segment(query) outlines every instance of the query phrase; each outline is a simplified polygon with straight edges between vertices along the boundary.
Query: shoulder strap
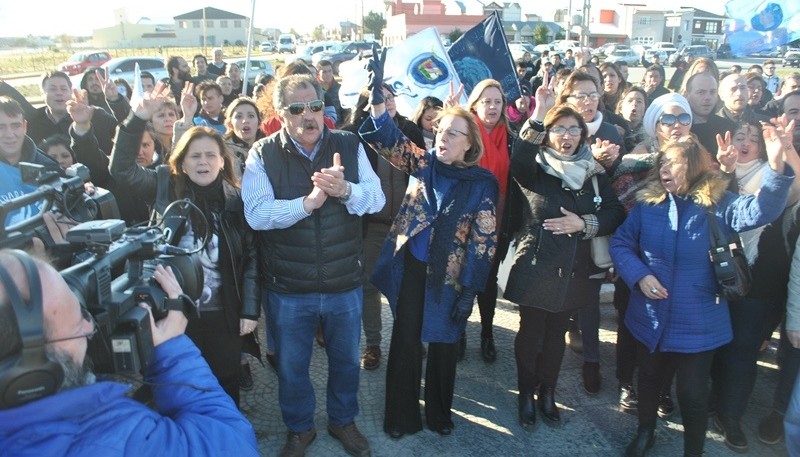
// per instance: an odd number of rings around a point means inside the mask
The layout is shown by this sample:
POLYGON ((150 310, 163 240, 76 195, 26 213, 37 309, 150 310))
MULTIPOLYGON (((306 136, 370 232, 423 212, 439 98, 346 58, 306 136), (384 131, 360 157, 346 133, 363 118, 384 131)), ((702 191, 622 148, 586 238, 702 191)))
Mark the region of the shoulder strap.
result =
POLYGON ((715 213, 712 205, 707 211, 707 217, 709 228, 709 234, 710 234, 712 243, 714 247, 721 246, 725 244, 725 237, 720 228, 717 222, 715 213))
POLYGON ((595 196, 593 199, 593 201, 595 204, 596 209, 600 210, 599 209, 602 203, 602 198, 599 191, 599 188, 597 176, 596 174, 591 176, 591 178, 595 196))

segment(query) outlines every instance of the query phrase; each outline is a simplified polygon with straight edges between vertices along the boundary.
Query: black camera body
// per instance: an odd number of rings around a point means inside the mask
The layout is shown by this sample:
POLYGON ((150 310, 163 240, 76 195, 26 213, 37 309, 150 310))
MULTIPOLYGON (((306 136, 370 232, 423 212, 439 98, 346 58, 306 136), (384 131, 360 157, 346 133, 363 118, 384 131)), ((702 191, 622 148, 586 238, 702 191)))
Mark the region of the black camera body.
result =
POLYGON ((90 311, 98 324, 98 335, 90 341, 89 352, 98 373, 133 373, 142 371, 152 361, 153 343, 149 312, 138 305, 143 302, 149 305, 156 321, 167 314, 165 293, 152 277, 156 264, 170 266, 186 296, 182 309, 190 318, 198 313, 192 302, 200 296, 204 280, 202 266, 196 254, 170 245, 173 236, 188 219, 188 212, 193 205, 187 201, 176 202, 167 208, 162 226, 138 227, 127 228, 124 221, 119 220, 119 212, 112 194, 102 191, 91 197, 84 194, 84 183, 89 177, 86 167, 78 164, 67 170, 67 178, 36 164, 20 163, 19 167, 23 182, 39 184, 36 190, 0 204, 0 248, 19 248, 30 244, 32 239, 47 235, 43 215, 54 209, 74 221, 83 221, 69 230, 66 235, 67 244, 51 245, 45 244, 62 276, 83 306, 90 311), (32 205, 38 207, 38 214, 6 227, 7 216, 14 211, 32 205))

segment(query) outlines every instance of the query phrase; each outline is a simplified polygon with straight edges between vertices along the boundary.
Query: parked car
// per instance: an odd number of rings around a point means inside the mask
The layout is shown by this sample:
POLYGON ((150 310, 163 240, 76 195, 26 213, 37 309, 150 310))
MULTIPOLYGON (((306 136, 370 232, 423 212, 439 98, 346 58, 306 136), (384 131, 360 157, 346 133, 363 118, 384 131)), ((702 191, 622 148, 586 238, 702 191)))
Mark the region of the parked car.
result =
POLYGON ((785 67, 789 66, 790 67, 800 67, 800 51, 787 51, 783 58, 782 66, 785 67))
POLYGON ((689 55, 696 59, 696 58, 705 57, 713 60, 716 58, 716 54, 706 45, 692 45, 683 47, 679 52, 671 54, 669 58, 669 65, 676 66, 679 59, 685 59, 689 55))
POLYGON ((371 55, 373 42, 359 41, 361 42, 349 41, 351 42, 337 43, 328 50, 312 55, 312 64, 315 65, 321 60, 329 60, 332 64, 334 75, 339 75, 339 66, 342 62, 350 60, 360 55, 371 55))
POLYGON ((147 71, 153 75, 156 82, 161 79, 169 76, 165 66, 165 60, 161 57, 123 57, 111 59, 101 66, 106 70, 110 78, 115 79, 122 78, 130 84, 133 84, 135 69, 135 64, 139 64, 140 71, 147 71))
POLYGON ((519 42, 510 42, 508 45, 513 59, 516 60, 522 57, 525 52, 530 53, 532 57, 536 52, 534 49, 534 46, 527 42, 517 41, 519 42))
POLYGON ((555 49, 562 51, 566 51, 568 49, 573 49, 580 48, 580 42, 575 40, 568 40, 558 40, 552 43, 555 49))
POLYGON ((668 60, 668 55, 666 51, 662 49, 649 49, 645 51, 644 59, 648 64, 652 61, 653 55, 657 54, 663 66, 668 60))
POLYGON ((307 46, 301 51, 297 54, 296 60, 300 60, 307 64, 312 64, 313 55, 330 49, 336 43, 328 42, 320 42, 318 43, 313 43, 307 46))
POLYGON ((266 41, 261 43, 260 47, 260 51, 263 52, 274 52, 276 49, 275 43, 274 43, 270 41, 266 41))
POLYGON ((733 58, 732 52, 731 49, 730 44, 724 43, 719 46, 716 52, 717 56, 717 58, 722 59, 728 59, 733 58))
POLYGON ((74 54, 68 58, 65 62, 60 63, 56 68, 61 71, 71 76, 81 74, 88 68, 94 66, 100 66, 112 59, 109 52, 105 51, 83 51, 74 54))
POLYGON ((614 62, 624 61, 630 66, 637 66, 641 64, 641 58, 639 54, 635 51, 631 49, 619 49, 621 50, 616 50, 606 57, 605 62, 616 63, 614 62))
MULTIPOLYGON (((678 50, 673 43, 669 42, 657 42, 653 45, 652 49, 656 49, 665 51, 667 53, 667 57, 671 57, 670 56, 675 53, 679 51, 678 50)), ((668 63, 664 59, 664 64, 668 63)))
MULTIPOLYGON (((252 87, 258 74, 263 73, 275 76, 274 68, 271 62, 265 57, 251 57, 250 62, 250 68, 247 77, 249 87, 252 87)), ((237 59, 226 59, 226 62, 236 64, 240 69, 243 74, 245 70, 246 59, 239 58, 237 59)))
POLYGON ((549 44, 541 44, 534 46, 534 51, 535 51, 541 54, 542 52, 546 50, 549 52, 549 51, 553 51, 555 49, 549 44))

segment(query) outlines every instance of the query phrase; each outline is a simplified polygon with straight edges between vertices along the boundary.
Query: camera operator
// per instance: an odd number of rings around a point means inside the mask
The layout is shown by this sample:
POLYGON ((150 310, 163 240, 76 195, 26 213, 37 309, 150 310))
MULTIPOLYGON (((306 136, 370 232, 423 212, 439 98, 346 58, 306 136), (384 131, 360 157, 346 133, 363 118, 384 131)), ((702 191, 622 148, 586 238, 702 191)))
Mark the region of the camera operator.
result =
MULTIPOLYGON (((33 368, 63 370, 64 379, 56 393, 0 411, 0 454, 17 456, 66 455, 257 455, 258 450, 254 432, 251 425, 221 388, 194 344, 184 334, 188 319, 179 311, 169 311, 168 316, 156 323, 150 320, 155 349, 153 362, 145 372, 144 380, 153 387, 155 410, 126 397, 129 386, 111 382, 94 382, 86 354, 88 341, 96 332, 97 326, 56 270, 47 263, 16 251, 1 250, 0 267, 10 277, 3 279, 0 291, 0 381, 16 375, 10 371, 32 362, 23 358, 15 364, 13 358, 22 352, 22 328, 31 329, 30 319, 37 319, 47 357, 59 365, 33 368), (21 315, 19 309, 27 305, 28 309, 41 309, 43 316, 21 315), (38 283, 40 290, 32 289, 38 283)), ((158 266, 153 276, 170 298, 176 298, 183 292, 171 269, 158 266)), ((25 352, 37 348, 29 342, 31 335, 25 333, 25 352)))
MULTIPOLYGON (((48 171, 55 171, 60 173, 60 168, 57 162, 38 149, 31 138, 27 136, 27 122, 24 117, 22 108, 17 101, 5 96, 0 96, 0 201, 5 201, 31 192, 36 189, 35 185, 23 183, 17 166, 21 162, 27 162, 44 165, 48 171)), ((7 225, 26 219, 36 212, 34 208, 27 207, 11 214, 11 220, 3 221, 7 225)))

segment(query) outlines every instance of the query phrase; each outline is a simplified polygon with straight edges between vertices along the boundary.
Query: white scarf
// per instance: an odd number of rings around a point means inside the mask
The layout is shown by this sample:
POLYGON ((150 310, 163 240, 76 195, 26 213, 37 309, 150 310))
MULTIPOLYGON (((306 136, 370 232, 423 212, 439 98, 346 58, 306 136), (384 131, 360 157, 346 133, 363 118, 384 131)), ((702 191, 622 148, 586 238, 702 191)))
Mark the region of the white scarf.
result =
POLYGON ((594 120, 586 123, 588 128, 588 136, 590 137, 594 136, 599 129, 603 121, 603 114, 599 111, 597 111, 594 120))
MULTIPOLYGON (((739 187, 739 193, 742 195, 757 195, 760 189, 763 175, 768 167, 768 162, 759 159, 744 163, 737 163, 735 171, 739 187)), ((758 256, 758 243, 761 234, 766 226, 762 226, 739 234, 744 248, 745 255, 750 265, 754 264, 758 256)))

